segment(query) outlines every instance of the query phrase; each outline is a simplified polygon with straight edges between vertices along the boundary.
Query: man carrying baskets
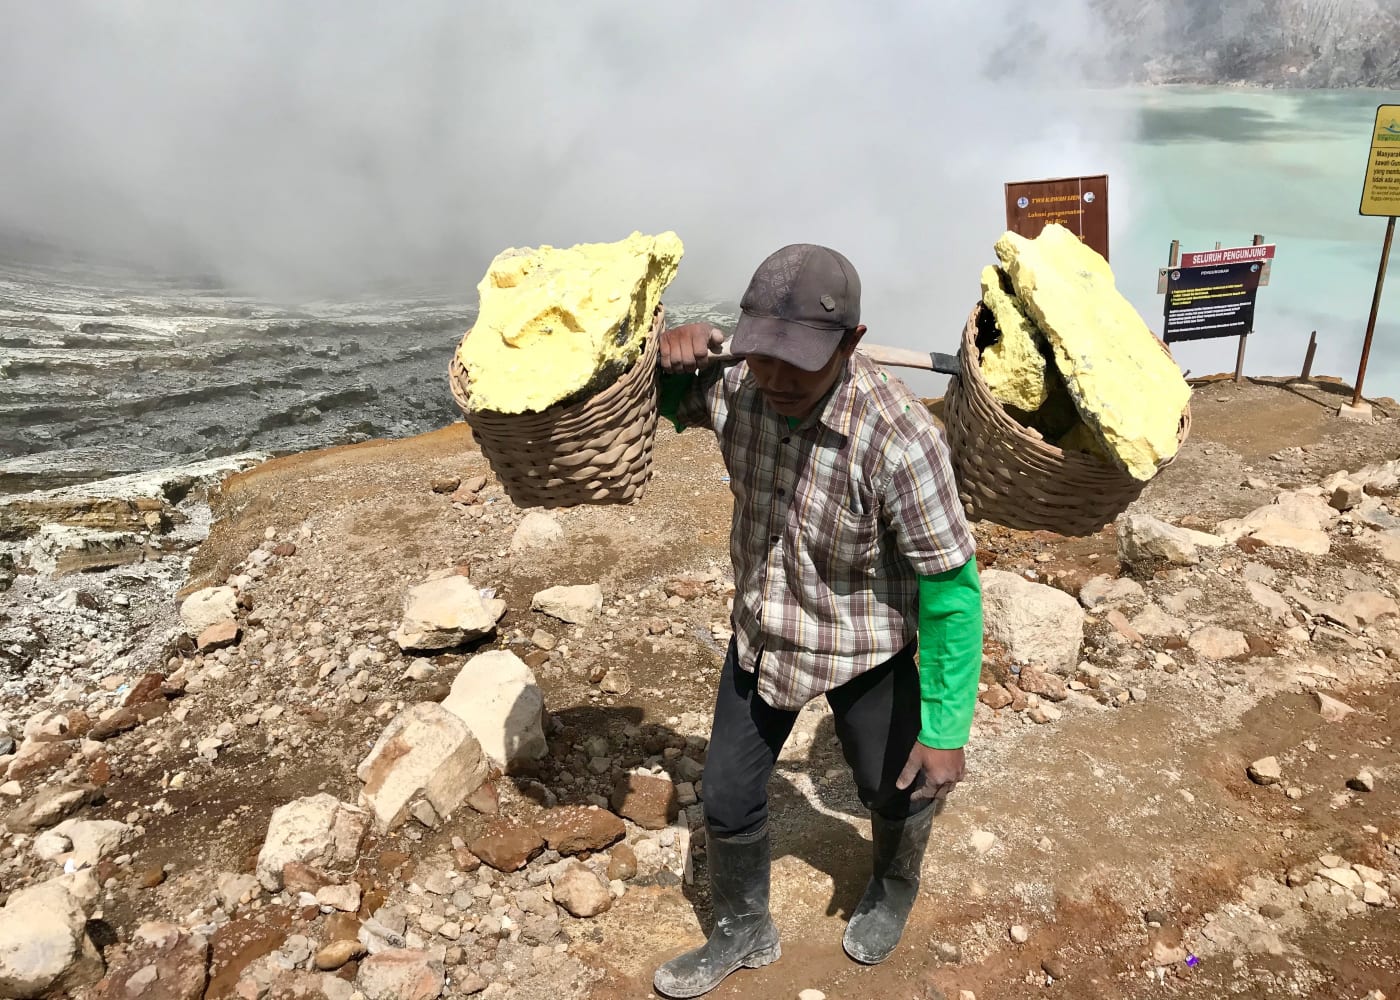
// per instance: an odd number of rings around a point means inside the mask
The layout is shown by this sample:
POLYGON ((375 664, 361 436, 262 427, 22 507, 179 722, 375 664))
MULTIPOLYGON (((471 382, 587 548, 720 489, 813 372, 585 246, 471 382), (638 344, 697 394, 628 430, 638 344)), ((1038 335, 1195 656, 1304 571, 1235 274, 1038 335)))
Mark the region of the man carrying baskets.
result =
POLYGON ((718 438, 735 498, 730 548, 736 587, 732 639, 721 674, 705 771, 705 815, 714 925, 706 944, 659 967, 653 982, 661 994, 682 999, 707 993, 738 967, 760 968, 780 957, 779 935, 769 913, 768 779, 802 705, 824 693, 862 802, 872 812, 874 871, 843 937, 843 948, 859 963, 879 963, 895 950, 915 900, 932 821, 962 774, 981 666, 982 606, 972 538, 958 502, 944 438, 920 400, 855 350, 866 329, 859 321, 860 281, 848 259, 829 248, 803 244, 783 247, 760 265, 744 295, 731 349, 742 365, 706 365, 724 334, 705 323, 666 330, 661 339, 661 412, 678 426, 709 427, 718 438))

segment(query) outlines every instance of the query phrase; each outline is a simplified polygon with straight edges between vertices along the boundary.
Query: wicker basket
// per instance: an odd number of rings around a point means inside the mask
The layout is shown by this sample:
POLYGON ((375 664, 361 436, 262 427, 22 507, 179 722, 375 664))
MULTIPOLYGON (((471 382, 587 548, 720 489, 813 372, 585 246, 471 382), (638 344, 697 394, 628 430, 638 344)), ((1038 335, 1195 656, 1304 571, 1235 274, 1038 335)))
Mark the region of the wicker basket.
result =
MULTIPOLYGON (((976 339, 980 302, 973 310, 964 328, 961 348, 962 374, 950 380, 945 402, 945 425, 960 497, 970 520, 985 520, 1018 530, 1044 530, 1070 536, 1090 535, 1115 519, 1140 495, 1146 484, 1088 454, 1056 448, 1013 419, 993 396, 980 370, 976 339)), ((1189 403, 1182 415, 1178 433, 1179 446, 1188 437, 1191 421, 1189 403)), ((1159 463, 1159 471, 1170 464, 1170 459, 1159 463)))
POLYGON ((450 383, 453 395, 481 449, 514 504, 520 507, 562 507, 586 504, 621 504, 640 499, 650 478, 657 414, 657 356, 664 311, 658 306, 640 357, 626 373, 604 390, 580 402, 554 406, 542 412, 511 415, 470 409, 470 383, 454 352, 450 367, 450 383))

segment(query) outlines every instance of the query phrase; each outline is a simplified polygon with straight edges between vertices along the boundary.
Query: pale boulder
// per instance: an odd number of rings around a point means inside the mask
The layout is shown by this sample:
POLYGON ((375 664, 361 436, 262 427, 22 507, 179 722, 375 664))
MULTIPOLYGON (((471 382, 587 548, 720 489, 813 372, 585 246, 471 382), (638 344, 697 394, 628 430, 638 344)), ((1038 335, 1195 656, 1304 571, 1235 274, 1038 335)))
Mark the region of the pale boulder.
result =
POLYGON ((1358 591, 1347 595, 1341 603, 1342 611, 1354 618, 1362 625, 1371 625, 1383 618, 1400 615, 1400 606, 1395 599, 1377 591, 1358 591))
POLYGON ((533 511, 526 514, 512 536, 510 547, 512 553, 518 555, 532 550, 549 548, 562 542, 564 538, 564 529, 557 519, 543 512, 533 511))
POLYGON ((257 859, 256 872, 260 883, 271 892, 282 889, 284 866, 294 862, 327 871, 352 868, 358 855, 360 844, 368 830, 370 818, 365 811, 342 802, 325 792, 285 804, 273 812, 264 844, 257 859))
POLYGON ((362 896, 362 889, 359 883, 351 882, 345 885, 327 886, 317 891, 316 895, 317 903, 322 906, 328 906, 337 911, 355 913, 360 907, 362 896))
POLYGON ((1132 603, 1142 603, 1145 599, 1145 592, 1140 583, 1127 577, 1117 578, 1104 574, 1093 577, 1082 586, 1079 593, 1080 603, 1086 608, 1091 610, 1101 605, 1113 605, 1132 603))
POLYGON ((1132 566, 1148 566, 1158 561, 1176 565, 1189 565, 1199 562, 1199 555, 1195 538, 1186 530, 1145 514, 1129 514, 1119 520, 1117 528, 1118 553, 1121 561, 1132 566))
POLYGON ((487 755, 508 770, 517 763, 546 756, 548 749, 543 730, 544 700, 533 672, 518 656, 508 650, 494 650, 474 656, 460 670, 441 706, 464 721, 487 755))
POLYGON ((988 569, 981 576, 986 635, 1006 647, 1011 657, 1019 663, 1040 666, 1055 672, 1067 672, 1077 663, 1082 644, 1085 613, 1075 598, 1057 589, 1028 581, 1016 574, 988 569))
POLYGON ((379 951, 361 961, 355 984, 367 1000, 431 1000, 441 994, 445 985, 444 967, 442 962, 432 957, 429 952, 417 949, 398 948, 379 951))
POLYGON ((1245 586, 1250 596, 1259 606, 1268 612, 1276 621, 1288 621, 1292 619, 1292 610, 1286 599, 1265 584, 1251 580, 1247 580, 1245 586))
POLYGON ((1326 555, 1330 550, 1330 542, 1325 528, 1339 513, 1320 497, 1301 492, 1281 493, 1273 503, 1256 509, 1241 519, 1228 520, 1217 526, 1217 535, 1232 543, 1243 537, 1250 537, 1267 546, 1287 548, 1314 555, 1326 555))
POLYGON ((1131 620, 1131 627, 1142 636, 1149 638, 1167 638, 1183 635, 1189 627, 1187 622, 1168 613, 1156 604, 1149 604, 1141 613, 1131 620))
POLYGON ((1319 691, 1314 693, 1317 700, 1319 713, 1326 722, 1339 723, 1355 710, 1352 707, 1337 699, 1319 691))
POLYGON ((597 584, 589 585, 563 586, 552 587, 534 594, 531 609, 572 624, 588 624, 596 620, 602 612, 603 595, 601 587, 597 584))
POLYGON ((557 870, 552 879, 553 900, 575 917, 586 918, 595 916, 609 909, 612 902, 612 895, 606 882, 583 864, 571 861, 557 870))
POLYGON ((453 648, 471 640, 491 634, 506 609, 505 601, 483 598, 478 588, 462 575, 452 575, 413 586, 406 594, 404 604, 404 617, 396 632, 397 643, 403 651, 431 651, 453 648))
POLYGON ((437 703, 421 702, 411 705, 391 721, 356 772, 365 785, 360 794, 360 804, 372 812, 379 830, 393 829, 407 818, 412 801, 421 794, 441 818, 449 815, 487 779, 488 763, 480 744, 462 719, 437 703))
POLYGON ((235 619, 237 612, 237 594, 233 587, 222 586, 202 589, 191 594, 181 603, 179 614, 186 631, 190 636, 198 636, 211 626, 235 619))
POLYGON ((1362 503, 1366 495, 1362 486, 1350 480, 1345 479, 1336 483, 1332 489, 1328 504, 1336 510, 1343 512, 1348 511, 1362 503))
POLYGON ((103 973, 102 960, 86 932, 87 919, 99 892, 95 881, 89 873, 83 871, 74 876, 66 876, 15 891, 0 911, 0 997, 28 998, 68 991, 94 983, 103 973))
POLYGON ((34 847, 37 854, 50 860, 59 858, 66 854, 76 868, 93 867, 106 855, 118 848, 132 833, 132 828, 123 822, 111 820, 86 820, 68 819, 36 838, 34 847))
POLYGON ((1270 785, 1278 783, 1282 777, 1281 765, 1275 756, 1268 756, 1255 761, 1246 768, 1249 778, 1255 783, 1261 785, 1270 785))
POLYGON ((1250 650, 1244 633, 1215 626, 1208 626, 1195 632, 1188 641, 1190 648, 1202 657, 1214 660, 1222 660, 1245 655, 1250 650))
POLYGON ((1296 551, 1319 556, 1328 554, 1330 550, 1330 540, 1324 531, 1276 523, 1271 523, 1260 527, 1251 533, 1251 537, 1267 546, 1290 549, 1296 551))

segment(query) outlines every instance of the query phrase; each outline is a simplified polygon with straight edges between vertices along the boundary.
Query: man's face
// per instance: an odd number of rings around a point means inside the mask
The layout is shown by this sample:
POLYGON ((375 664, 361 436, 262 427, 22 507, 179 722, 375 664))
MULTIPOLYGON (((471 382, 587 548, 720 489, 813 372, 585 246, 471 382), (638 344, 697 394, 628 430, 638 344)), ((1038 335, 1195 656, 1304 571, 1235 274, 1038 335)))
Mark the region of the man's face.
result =
POLYGON ((746 360, 750 371, 767 404, 776 412, 785 417, 804 419, 814 411, 839 378, 842 371, 865 331, 864 325, 847 334, 825 366, 818 371, 809 372, 778 359, 762 355, 749 355, 746 360))

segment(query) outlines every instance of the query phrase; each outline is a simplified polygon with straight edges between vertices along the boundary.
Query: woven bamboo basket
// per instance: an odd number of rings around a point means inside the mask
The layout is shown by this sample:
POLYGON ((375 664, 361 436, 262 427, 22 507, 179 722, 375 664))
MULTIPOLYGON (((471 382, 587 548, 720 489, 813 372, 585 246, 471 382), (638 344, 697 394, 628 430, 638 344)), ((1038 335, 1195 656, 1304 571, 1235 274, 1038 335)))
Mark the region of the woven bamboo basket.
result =
MULTIPOLYGON (((1147 484, 1088 454, 1056 448, 1013 419, 994 398, 980 370, 976 341, 978 316, 983 306, 978 302, 963 329, 960 376, 951 378, 945 401, 945 425, 960 498, 970 519, 985 520, 1020 530, 1043 530, 1069 536, 1091 535, 1119 516, 1140 494, 1147 484)), ((1178 431, 1179 446, 1186 441, 1191 426, 1190 404, 1183 411, 1178 431)), ((1159 463, 1158 472, 1172 463, 1170 459, 1159 463)))
POLYGON ((615 383, 580 402, 556 405, 538 413, 508 414, 472 410, 469 404, 471 385, 454 349, 449 374, 451 391, 482 451, 513 503, 520 507, 563 507, 587 504, 621 504, 640 499, 650 478, 657 414, 657 369, 658 343, 664 311, 658 306, 639 359, 615 383))

